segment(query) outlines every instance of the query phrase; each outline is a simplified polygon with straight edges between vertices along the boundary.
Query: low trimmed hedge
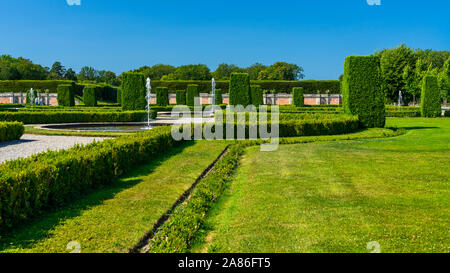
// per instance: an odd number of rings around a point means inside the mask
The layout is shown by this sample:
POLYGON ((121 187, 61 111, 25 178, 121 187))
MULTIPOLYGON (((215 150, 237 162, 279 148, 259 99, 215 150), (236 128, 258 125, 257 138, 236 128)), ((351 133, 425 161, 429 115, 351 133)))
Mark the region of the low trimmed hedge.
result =
POLYGON ((16 103, 12 104, 13 103, 9 103, 7 104, 0 104, 0 111, 4 110, 8 110, 10 108, 23 108, 24 106, 24 104, 20 104, 16 103))
POLYGON ((386 113, 386 117, 421 117, 421 113, 419 108, 418 110, 414 111, 414 110, 405 111, 401 111, 387 110, 386 113))
POLYGON ((0 142, 16 140, 19 140, 22 136, 24 132, 25 129, 22 122, 0 122, 0 142))
POLYGON ((40 106, 21 108, 17 109, 17 111, 22 112, 55 112, 53 111, 60 112, 117 112, 115 111, 120 112, 123 110, 119 107, 102 107, 98 105, 96 107, 92 107, 83 105, 78 105, 74 107, 54 106, 40 106))
POLYGON ((44 211, 48 209, 57 207, 83 195, 91 189, 109 184, 116 178, 126 173, 138 164, 149 161, 162 154, 179 143, 173 140, 170 127, 159 127, 150 131, 93 143, 85 146, 77 146, 68 150, 46 152, 24 159, 20 159, 0 165, 0 229, 10 227, 44 211))
MULTIPOLYGON (((147 116, 147 111, 135 111, 113 112, 94 112, 52 111, 47 112, 29 111, 24 111, 22 112, 0 112, 0 121, 18 121, 27 124, 40 124, 63 123, 93 122, 136 122, 145 121, 147 116)), ((157 114, 156 111, 151 111, 152 118, 156 118, 157 114)))
MULTIPOLYGON (((339 114, 340 115, 332 114, 317 114, 302 113, 298 114, 280 114, 278 125, 279 125, 279 137, 317 136, 322 135, 335 135, 351 133, 357 131, 360 127, 360 123, 358 117, 349 115, 339 114)), ((235 139, 237 136, 237 131, 239 126, 243 126, 245 129, 245 137, 249 138, 250 125, 248 121, 249 119, 249 113, 246 113, 246 118, 245 122, 237 122, 237 117, 238 113, 235 113, 234 132, 235 139)), ((258 124, 252 126, 264 124, 267 127, 269 132, 272 132, 271 115, 267 114, 267 123, 260 123, 263 121, 258 120, 258 124)), ((226 131, 227 123, 224 116, 224 120, 223 135, 226 136, 226 131)), ((257 137, 260 138, 259 129, 258 131, 257 137)), ((216 123, 218 120, 216 116, 216 123)))

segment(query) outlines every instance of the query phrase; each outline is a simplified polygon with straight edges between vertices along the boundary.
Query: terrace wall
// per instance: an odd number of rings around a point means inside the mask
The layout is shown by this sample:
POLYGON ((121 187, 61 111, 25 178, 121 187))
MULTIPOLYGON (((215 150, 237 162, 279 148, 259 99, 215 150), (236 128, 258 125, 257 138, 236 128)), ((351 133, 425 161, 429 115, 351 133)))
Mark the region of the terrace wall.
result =
MULTIPOLYGON (((305 105, 324 105, 328 104, 337 105, 342 105, 342 94, 305 94, 305 105)), ((272 104, 283 105, 291 105, 293 99, 291 94, 263 94, 264 104, 274 105, 272 104)), ((15 103, 26 103, 26 93, 0 93, 0 104, 15 103)), ((57 106, 57 94, 49 93, 41 93, 43 94, 38 94, 39 98, 43 97, 45 105, 50 105, 57 106)), ((202 104, 211 104, 212 100, 212 96, 207 93, 200 93, 202 104)), ((170 93, 169 98, 170 104, 176 104, 176 94, 170 93)), ((223 103, 228 105, 229 101, 229 94, 223 94, 223 103)), ((151 104, 156 104, 156 95, 152 93, 151 100, 151 104)))
MULTIPOLYGON (((26 102, 26 93, 0 93, 0 104, 20 103, 25 104, 26 102)), ((54 106, 58 105, 57 100, 57 94, 51 93, 38 93, 37 95, 39 99, 43 98, 44 104, 45 105, 50 105, 54 106)))

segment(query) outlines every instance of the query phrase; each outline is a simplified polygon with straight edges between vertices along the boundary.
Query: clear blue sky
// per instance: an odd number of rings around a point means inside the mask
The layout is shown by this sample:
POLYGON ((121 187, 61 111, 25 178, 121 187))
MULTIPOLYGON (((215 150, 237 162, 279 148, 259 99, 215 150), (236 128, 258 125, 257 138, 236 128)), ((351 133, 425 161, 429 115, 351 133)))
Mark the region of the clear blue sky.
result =
POLYGON ((60 61, 67 67, 72 67, 77 71, 85 65, 118 73, 143 66, 161 63, 175 65, 204 63, 213 70, 221 63, 231 63, 241 66, 247 66, 256 62, 271 64, 277 61, 293 62, 304 67, 307 79, 337 79, 342 72, 344 59, 348 54, 367 55, 378 49, 397 46, 403 42, 414 48, 431 48, 437 50, 450 50, 450 25, 449 20, 450 0, 381 0, 381 6, 369 6, 366 0, 211 0, 172 0, 168 1, 138 0, 81 0, 81 6, 69 6, 66 0, 0 0, 0 54, 8 54, 30 58, 36 63, 49 66, 55 61, 60 61))

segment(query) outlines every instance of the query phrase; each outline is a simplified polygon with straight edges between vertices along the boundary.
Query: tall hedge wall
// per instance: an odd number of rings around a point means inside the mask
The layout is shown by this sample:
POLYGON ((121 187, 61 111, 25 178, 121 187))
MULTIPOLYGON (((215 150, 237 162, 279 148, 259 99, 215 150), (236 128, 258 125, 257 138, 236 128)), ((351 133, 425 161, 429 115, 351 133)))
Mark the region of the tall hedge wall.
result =
POLYGON ((191 84, 187 86, 187 91, 186 100, 187 106, 195 106, 195 104, 201 105, 200 104, 200 99, 199 86, 194 84, 191 84))
MULTIPOLYGON (((302 81, 251 81, 251 85, 259 85, 264 90, 273 90, 277 93, 286 93, 290 94, 292 92, 292 88, 297 87, 303 87, 306 94, 319 94, 317 93, 327 94, 327 90, 331 94, 341 94, 340 82, 336 80, 318 81, 310 80, 306 80, 302 81)), ((152 81, 152 87, 159 87, 161 86, 169 88, 169 93, 176 93, 176 90, 186 90, 188 84, 195 84, 199 86, 199 93, 211 93, 211 81, 152 81)), ((221 89, 224 94, 229 92, 229 81, 216 81, 216 85, 217 89, 221 89)))
POLYGON ((217 105, 219 105, 223 104, 223 98, 222 94, 223 94, 221 89, 216 89, 215 94, 215 100, 214 104, 217 105))
POLYGON ((259 107, 259 106, 264 104, 263 92, 262 88, 258 85, 252 85, 251 88, 251 95, 252 103, 255 107, 259 107))
POLYGON ((184 90, 177 90, 176 93, 176 101, 177 105, 186 105, 186 91, 184 90))
POLYGON ((74 96, 75 98, 75 93, 74 86, 71 84, 62 84, 64 85, 59 85, 57 89, 57 95, 58 105, 61 106, 75 106, 75 101, 74 96))
POLYGON ((349 114, 358 115, 362 125, 366 127, 384 127, 386 121, 385 104, 385 94, 382 88, 382 81, 380 63, 379 57, 373 56, 350 56, 345 59, 343 86, 343 100, 344 112, 349 114))
POLYGON ((436 76, 428 75, 423 78, 422 92, 421 95, 421 111, 422 117, 437 117, 441 116, 442 112, 440 101, 440 97, 438 83, 438 79, 436 76))
POLYGON ((252 103, 251 94, 250 79, 248 73, 232 73, 230 79, 230 88, 229 93, 230 105, 241 105, 245 107, 252 103))
POLYGON ((156 90, 156 97, 157 103, 155 103, 159 106, 165 106, 169 105, 169 101, 168 88, 166 87, 157 87, 156 90))
POLYGON ((83 91, 85 87, 96 87, 97 90, 96 93, 97 100, 102 101, 115 102, 120 103, 120 101, 118 98, 118 87, 116 87, 104 84, 98 84, 82 83, 78 83, 74 85, 75 89, 75 95, 82 96, 83 96, 83 91))
POLYGON ((121 105, 122 105, 122 90, 123 89, 119 88, 117 90, 117 103, 121 105))
POLYGON ((145 98, 147 93, 145 85, 146 85, 144 75, 140 73, 127 72, 122 74, 122 83, 121 87, 122 93, 122 110, 145 110, 147 103, 145 98))
POLYGON ((93 86, 86 86, 83 90, 83 100, 85 105, 88 106, 97 106, 97 88, 93 86))
POLYGON ((305 106, 304 101, 304 89, 301 87, 296 87, 294 88, 293 89, 293 104, 297 107, 303 107, 305 106))
POLYGON ((72 81, 62 80, 40 80, 42 81, 34 80, 7 80, 5 81, 0 81, 0 93, 6 93, 11 92, 20 93, 24 93, 32 88, 35 90, 39 90, 42 92, 49 89, 49 93, 57 93, 57 89, 59 85, 66 84, 76 84, 72 81))

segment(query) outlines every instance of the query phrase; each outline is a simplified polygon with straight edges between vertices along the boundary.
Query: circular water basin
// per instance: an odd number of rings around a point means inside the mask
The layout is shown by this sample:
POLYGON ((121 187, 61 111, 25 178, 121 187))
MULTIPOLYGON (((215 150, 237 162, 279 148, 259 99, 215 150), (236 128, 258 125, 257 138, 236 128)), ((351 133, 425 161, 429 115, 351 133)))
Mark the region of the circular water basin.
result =
POLYGON ((46 125, 38 127, 42 129, 53 130, 59 130, 87 132, 138 132, 147 131, 159 126, 164 126, 167 124, 156 124, 152 123, 149 128, 146 123, 111 123, 105 124, 107 123, 98 124, 95 123, 91 124, 68 124, 46 125))

